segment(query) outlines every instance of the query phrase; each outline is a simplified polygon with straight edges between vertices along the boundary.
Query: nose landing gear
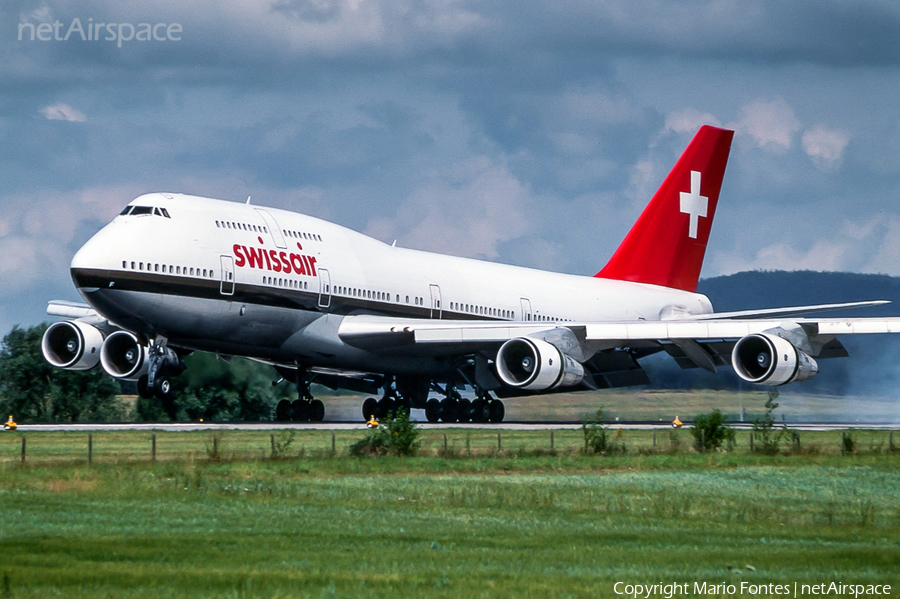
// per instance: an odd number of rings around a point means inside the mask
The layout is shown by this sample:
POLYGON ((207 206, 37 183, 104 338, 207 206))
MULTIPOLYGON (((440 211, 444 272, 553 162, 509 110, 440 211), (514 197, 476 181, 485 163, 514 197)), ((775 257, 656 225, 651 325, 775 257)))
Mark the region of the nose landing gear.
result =
MULTIPOLYGON (((138 393, 143 399, 149 399, 155 396, 164 401, 171 401, 174 395, 171 379, 180 375, 186 368, 183 359, 171 349, 167 348, 167 340, 163 337, 159 337, 150 343, 148 350, 149 356, 147 374, 140 376, 137 381, 138 393)), ((139 349, 136 345, 135 352, 139 349)))

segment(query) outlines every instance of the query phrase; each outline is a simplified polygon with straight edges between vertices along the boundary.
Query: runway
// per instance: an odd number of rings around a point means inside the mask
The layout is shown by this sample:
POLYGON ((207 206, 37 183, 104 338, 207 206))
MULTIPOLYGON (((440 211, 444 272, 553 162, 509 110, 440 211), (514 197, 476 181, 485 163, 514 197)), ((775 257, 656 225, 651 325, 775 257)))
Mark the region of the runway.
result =
MULTIPOLYGON (((360 421, 320 422, 223 422, 99 423, 41 423, 19 424, 17 431, 22 433, 48 431, 82 431, 86 432, 139 430, 152 431, 171 431, 242 430, 246 431, 289 430, 363 430, 367 427, 360 421)), ((569 422, 546 422, 458 423, 438 423, 416 422, 417 426, 424 430, 443 429, 520 430, 576 430, 581 428, 581 423, 569 422)), ((805 431, 826 431, 855 429, 878 430, 900 430, 900 423, 879 423, 847 422, 841 423, 804 422, 787 424, 790 429, 805 431)), ((671 424, 666 422, 626 421, 605 423, 611 429, 639 430, 672 429, 671 424)), ((728 423, 737 430, 751 430, 752 423, 728 423)), ((686 422, 682 428, 690 428, 690 423, 686 422)))

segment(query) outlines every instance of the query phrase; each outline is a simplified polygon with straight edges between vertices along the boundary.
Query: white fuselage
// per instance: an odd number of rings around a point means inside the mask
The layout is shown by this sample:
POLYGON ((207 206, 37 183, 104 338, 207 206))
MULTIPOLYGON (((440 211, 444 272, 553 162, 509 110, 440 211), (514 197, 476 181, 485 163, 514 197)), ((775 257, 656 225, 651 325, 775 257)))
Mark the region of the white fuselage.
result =
POLYGON ((342 344, 336 334, 342 316, 368 313, 413 318, 528 321, 619 321, 658 320, 668 309, 693 314, 711 313, 712 307, 704 295, 652 285, 542 271, 395 247, 327 221, 283 210, 177 194, 144 194, 129 204, 136 213, 119 215, 82 247, 72 260, 72 278, 86 300, 109 321, 139 334, 164 336, 173 344, 188 348, 315 366, 330 366, 382 372, 390 370, 431 372, 441 367, 411 355, 400 359, 374 355, 342 344))

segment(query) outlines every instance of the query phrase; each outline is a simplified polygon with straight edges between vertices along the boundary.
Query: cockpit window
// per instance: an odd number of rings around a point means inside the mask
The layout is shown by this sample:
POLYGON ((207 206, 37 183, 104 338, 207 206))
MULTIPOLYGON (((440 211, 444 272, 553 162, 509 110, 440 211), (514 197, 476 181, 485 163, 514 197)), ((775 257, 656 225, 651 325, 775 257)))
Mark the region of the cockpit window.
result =
POLYGON ((159 207, 143 206, 135 206, 129 205, 124 208, 120 214, 121 215, 131 215, 135 216, 140 215, 154 215, 167 218, 171 218, 167 210, 167 209, 159 207))

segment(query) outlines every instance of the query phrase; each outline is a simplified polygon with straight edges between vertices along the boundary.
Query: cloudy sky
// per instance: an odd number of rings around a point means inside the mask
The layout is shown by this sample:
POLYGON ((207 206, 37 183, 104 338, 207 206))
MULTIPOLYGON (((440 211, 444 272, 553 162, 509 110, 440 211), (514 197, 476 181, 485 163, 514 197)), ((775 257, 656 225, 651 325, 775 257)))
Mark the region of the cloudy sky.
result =
POLYGON ((148 191, 176 191, 287 208, 326 218, 399 245, 574 273, 593 274, 604 264, 700 123, 712 123, 737 130, 703 274, 707 277, 750 269, 846 270, 900 275, 900 5, 892 0, 705 1, 615 0, 496 1, 336 0, 194 1, 183 5, 167 0, 49 1, 7 0, 0 9, 0 333, 43 320, 47 299, 78 299, 66 269, 75 250, 135 196, 148 191), (143 23, 151 24, 157 40, 126 39, 143 23), (103 22, 98 39, 81 39, 103 22))

